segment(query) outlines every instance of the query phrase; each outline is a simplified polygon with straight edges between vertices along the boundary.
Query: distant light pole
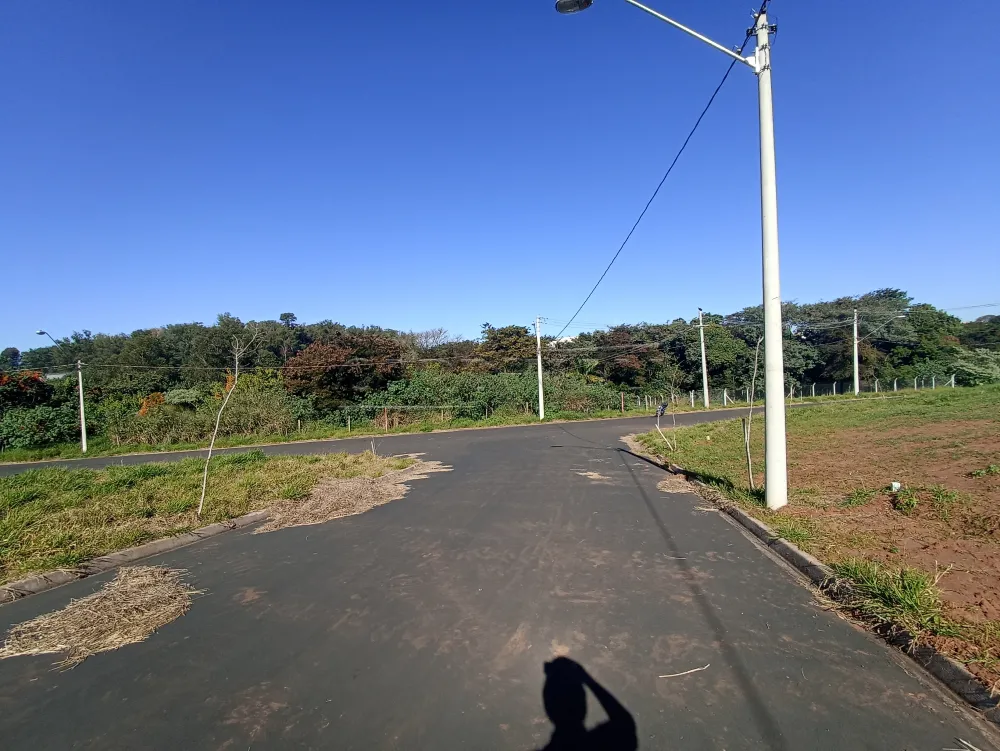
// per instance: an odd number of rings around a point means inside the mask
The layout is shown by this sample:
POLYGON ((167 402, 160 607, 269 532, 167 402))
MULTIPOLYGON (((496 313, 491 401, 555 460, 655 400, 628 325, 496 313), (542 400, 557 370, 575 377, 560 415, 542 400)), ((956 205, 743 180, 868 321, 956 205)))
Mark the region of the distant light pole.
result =
MULTIPOLYGON (((771 83, 771 49, 769 36, 777 29, 768 23, 765 9, 756 15, 754 27, 757 45, 753 55, 746 57, 712 40, 634 0, 624 1, 713 47, 753 70, 758 80, 759 109, 764 331, 765 366, 765 487, 767 508, 778 509, 787 504, 787 469, 781 311, 773 107, 771 83)), ((555 7, 558 12, 566 14, 585 10, 593 4, 593 0, 557 0, 555 7)))
POLYGON ((703 388, 703 398, 704 406, 707 410, 710 406, 709 401, 709 386, 707 368, 707 361, 705 345, 703 315, 702 308, 698 308, 699 316, 699 327, 700 339, 701 361, 703 388))
POLYGON ((545 420, 544 395, 541 345, 540 326, 540 317, 536 317, 535 325, 536 339, 537 370, 538 386, 538 402, 539 420, 545 420))
MULTIPOLYGON (((76 368, 78 379, 78 389, 79 409, 81 432, 81 447, 82 453, 87 453, 87 437, 84 398, 84 390, 82 372, 82 362, 78 359, 76 362, 76 368)), ((35 334, 47 336, 57 347, 62 348, 62 345, 57 341, 47 332, 43 330, 37 330, 35 334)))
POLYGON ((858 396, 860 392, 859 367, 859 350, 858 327, 858 312, 855 308, 853 311, 853 383, 855 396, 858 396))

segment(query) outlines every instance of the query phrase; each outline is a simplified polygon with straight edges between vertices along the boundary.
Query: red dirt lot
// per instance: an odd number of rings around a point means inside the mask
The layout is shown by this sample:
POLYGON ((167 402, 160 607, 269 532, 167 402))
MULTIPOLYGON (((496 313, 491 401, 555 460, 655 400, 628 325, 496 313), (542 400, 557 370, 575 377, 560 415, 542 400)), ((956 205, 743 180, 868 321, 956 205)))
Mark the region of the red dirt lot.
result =
POLYGON ((976 674, 993 686, 1000 685, 1000 478, 1000 474, 984 473, 986 467, 1000 463, 1000 436, 995 419, 924 423, 917 429, 875 430, 855 429, 797 439, 789 447, 790 482, 794 500, 784 512, 799 519, 814 533, 806 547, 830 563, 849 557, 865 557, 893 566, 911 566, 936 575, 947 617, 970 627, 971 641, 938 637, 931 639, 944 652, 963 659, 976 674), (904 492, 898 495, 883 490, 892 482, 901 482, 904 492), (898 499, 912 498, 916 505, 909 511, 898 499))

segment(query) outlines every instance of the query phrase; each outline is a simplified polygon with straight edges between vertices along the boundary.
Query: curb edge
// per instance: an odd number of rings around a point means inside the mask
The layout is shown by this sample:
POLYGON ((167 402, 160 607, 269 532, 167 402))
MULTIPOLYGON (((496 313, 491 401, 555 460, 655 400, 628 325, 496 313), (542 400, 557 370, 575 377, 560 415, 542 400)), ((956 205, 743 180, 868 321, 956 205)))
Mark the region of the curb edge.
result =
MULTIPOLYGON (((883 628, 874 630, 887 644, 898 649, 908 656, 991 723, 1000 725, 1000 698, 992 696, 986 686, 960 663, 930 646, 917 644, 912 634, 895 623, 886 623, 883 628)), ((777 534, 766 524, 752 517, 733 503, 713 500, 717 506, 755 536, 765 545, 803 574, 825 595, 845 606, 854 591, 849 582, 838 579, 832 569, 777 534)), ((662 457, 645 454, 649 459, 673 474, 684 477, 688 482, 718 494, 714 488, 694 478, 692 474, 675 464, 665 461, 662 457)))

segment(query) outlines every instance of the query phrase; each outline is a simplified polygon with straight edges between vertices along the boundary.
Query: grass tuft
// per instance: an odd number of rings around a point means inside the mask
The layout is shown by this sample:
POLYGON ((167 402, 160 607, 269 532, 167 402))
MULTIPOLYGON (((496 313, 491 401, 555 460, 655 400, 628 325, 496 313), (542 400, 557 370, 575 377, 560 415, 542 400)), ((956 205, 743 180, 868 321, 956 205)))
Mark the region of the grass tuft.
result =
POLYGON ((857 507, 865 505, 873 499, 876 495, 876 491, 864 489, 856 489, 847 495, 840 505, 846 508, 853 507, 857 507))
POLYGON ((939 633, 949 630, 942 614, 942 602, 933 577, 926 573, 909 567, 890 568, 868 559, 850 558, 832 565, 837 575, 850 580, 854 585, 855 599, 850 605, 866 616, 885 622, 897 623, 913 633, 939 633))
POLYGON ((911 514, 917 507, 919 503, 919 498, 915 490, 908 488, 903 488, 896 493, 893 502, 893 506, 896 510, 905 515, 911 514))

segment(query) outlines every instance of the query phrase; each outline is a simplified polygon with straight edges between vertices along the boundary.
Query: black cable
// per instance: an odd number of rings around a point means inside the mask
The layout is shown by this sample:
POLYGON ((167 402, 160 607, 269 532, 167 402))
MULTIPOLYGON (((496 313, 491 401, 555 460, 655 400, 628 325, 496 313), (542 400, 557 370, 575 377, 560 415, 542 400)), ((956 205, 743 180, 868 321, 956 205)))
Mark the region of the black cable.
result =
MULTIPOLYGON (((595 284, 569 321, 556 336, 555 340, 559 338, 583 308, 597 289, 613 265, 628 242, 680 158, 729 76, 737 61, 734 58, 697 119, 647 203, 621 245, 595 284)), ((754 34, 750 29, 738 51, 742 55, 747 43, 754 34)), ((759 13, 765 11, 769 0, 763 0, 759 13)))

